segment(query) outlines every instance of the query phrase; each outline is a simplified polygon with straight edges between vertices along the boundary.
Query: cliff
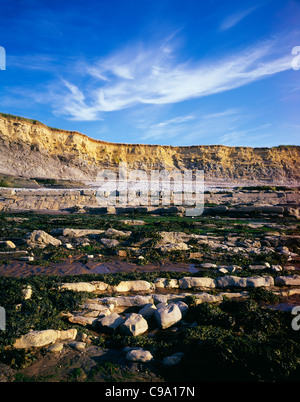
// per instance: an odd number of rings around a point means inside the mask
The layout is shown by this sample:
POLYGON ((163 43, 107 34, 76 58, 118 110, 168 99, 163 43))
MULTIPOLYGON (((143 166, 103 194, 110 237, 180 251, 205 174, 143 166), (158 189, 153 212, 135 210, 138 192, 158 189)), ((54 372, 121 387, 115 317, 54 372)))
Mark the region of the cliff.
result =
POLYGON ((113 143, 95 140, 81 133, 51 128, 37 121, 4 114, 0 114, 0 173, 28 177, 34 177, 73 180, 91 181, 95 179, 99 170, 104 168, 117 169, 119 161, 128 162, 128 168, 155 169, 163 168, 170 169, 204 169, 206 181, 243 184, 248 182, 255 183, 298 184, 300 180, 299 156, 300 146, 283 146, 268 148, 230 147, 220 145, 202 146, 186 146, 180 147, 152 145, 113 143))

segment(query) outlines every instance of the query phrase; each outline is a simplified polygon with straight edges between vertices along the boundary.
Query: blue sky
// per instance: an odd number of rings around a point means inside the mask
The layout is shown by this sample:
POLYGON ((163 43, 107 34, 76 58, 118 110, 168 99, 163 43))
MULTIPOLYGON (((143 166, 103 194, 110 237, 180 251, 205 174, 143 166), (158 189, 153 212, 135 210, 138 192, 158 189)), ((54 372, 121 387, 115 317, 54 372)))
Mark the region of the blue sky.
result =
POLYGON ((185 145, 274 146, 282 144, 299 144, 300 120, 300 58, 291 50, 300 44, 300 0, 288 0, 227 1, 221 0, 84 0, 61 1, 55 0, 0 0, 0 45, 6 50, 6 70, 0 70, 0 111, 39 120, 50 126, 84 133, 96 139, 114 142, 159 144, 164 145, 185 145))

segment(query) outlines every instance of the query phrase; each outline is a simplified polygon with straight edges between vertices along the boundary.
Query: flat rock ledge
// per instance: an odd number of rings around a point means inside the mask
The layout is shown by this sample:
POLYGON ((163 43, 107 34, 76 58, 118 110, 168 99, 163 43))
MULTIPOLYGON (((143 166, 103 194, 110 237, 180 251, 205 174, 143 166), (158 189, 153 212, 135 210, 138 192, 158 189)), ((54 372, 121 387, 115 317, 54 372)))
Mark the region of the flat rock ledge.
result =
MULTIPOLYGON (((184 301, 188 296, 193 298, 195 304, 207 303, 217 303, 222 302, 225 296, 228 298, 245 299, 249 297, 249 292, 244 290, 239 292, 221 292, 217 295, 213 295, 205 292, 195 293, 165 294, 122 296, 104 297, 88 299, 75 314, 69 313, 69 322, 83 326, 91 326, 103 333, 111 334, 116 333, 120 333, 124 335, 137 336, 144 334, 148 331, 148 320, 153 318, 155 320, 157 327, 163 330, 171 327, 180 322, 187 312, 189 307, 184 301), (130 307, 139 307, 138 313, 129 313, 125 314, 115 312, 114 309, 117 308, 122 310, 130 307)), ((48 346, 49 351, 58 352, 61 350, 64 341, 75 344, 77 333, 77 329, 72 328, 64 331, 55 330, 51 329, 39 331, 31 331, 17 339, 13 346, 16 349, 21 349, 36 348, 48 346)), ((280 285, 294 284, 293 280, 300 279, 294 275, 290 277, 281 277, 278 280, 279 285, 276 291, 276 286, 271 287, 272 292, 281 296, 289 296, 295 294, 300 294, 300 288, 280 289, 280 285)), ((128 360, 144 362, 152 359, 150 355, 136 352, 133 352, 128 355, 128 360)), ((236 286, 235 277, 227 284, 228 278, 224 277, 222 285, 231 286, 236 286)), ((247 278, 239 278, 241 287, 248 286, 247 278)), ((76 345, 75 350, 84 350, 82 345, 76 345)), ((174 357, 174 365, 177 361, 179 357, 174 357)), ((164 364, 172 364, 173 356, 169 362, 164 364)), ((269 278, 257 277, 261 280, 265 280, 269 278)), ((269 281, 266 286, 270 286, 273 282, 269 281)), ((253 282, 253 276, 249 279, 253 282)), ((140 350, 140 348, 135 348, 135 350, 140 350)))
POLYGON ((269 275, 242 277, 231 275, 225 275, 214 279, 207 277, 184 277, 178 280, 165 278, 157 278, 153 283, 143 280, 121 281, 118 285, 114 286, 99 281, 89 282, 65 283, 59 288, 62 290, 72 290, 78 292, 95 292, 95 293, 103 291, 119 293, 138 292, 153 293, 157 289, 165 288, 166 289, 191 289, 195 290, 200 289, 206 290, 208 289, 234 287, 240 288, 251 287, 289 286, 300 286, 300 275, 279 276, 274 278, 269 275))
POLYGON ((49 330, 36 331, 32 331, 22 336, 16 340, 13 346, 17 349, 25 349, 33 347, 43 347, 48 345, 53 344, 58 341, 68 340, 75 340, 77 333, 77 329, 71 329, 63 331, 48 329, 49 330))
POLYGON ((272 286, 274 285, 274 281, 273 277, 269 276, 265 276, 245 277, 240 277, 228 275, 216 279, 218 289, 219 288, 234 287, 267 287, 272 286))

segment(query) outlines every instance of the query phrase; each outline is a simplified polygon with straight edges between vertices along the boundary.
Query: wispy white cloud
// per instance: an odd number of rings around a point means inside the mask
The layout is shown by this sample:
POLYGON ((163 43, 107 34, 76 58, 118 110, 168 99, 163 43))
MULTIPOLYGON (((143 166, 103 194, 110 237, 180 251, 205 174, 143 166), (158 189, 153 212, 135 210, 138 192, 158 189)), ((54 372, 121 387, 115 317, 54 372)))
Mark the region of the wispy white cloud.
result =
POLYGON ((164 105, 173 104, 231 90, 292 68, 289 54, 284 56, 274 55, 275 44, 271 42, 264 42, 249 49, 218 59, 180 62, 170 43, 146 48, 142 45, 127 48, 91 65, 82 63, 81 80, 83 76, 83 85, 74 84, 75 78, 63 79, 59 89, 56 82, 53 92, 58 94, 55 103, 55 110, 57 114, 62 115, 74 120, 94 120, 101 119, 104 113, 117 111, 139 105, 164 105))
POLYGON ((262 136, 261 132, 267 128, 268 128, 272 125, 269 123, 248 129, 233 130, 229 132, 228 132, 220 137, 219 138, 220 143, 224 145, 237 145, 241 143, 245 143, 245 136, 249 137, 253 137, 252 133, 254 133, 258 131, 260 132, 260 136, 262 136))
POLYGON ((88 107, 85 102, 86 102, 86 98, 82 91, 75 85, 63 79, 63 84, 68 90, 67 94, 61 95, 56 95, 52 93, 52 99, 58 104, 54 108, 57 114, 61 114, 61 108, 63 108, 63 114, 69 115, 71 120, 88 121, 97 120, 101 120, 101 116, 98 116, 97 111, 92 107, 88 107))
POLYGON ((239 109, 228 109, 220 112, 212 113, 203 116, 204 119, 216 119, 225 117, 230 116, 237 115, 235 114, 239 113, 239 109))
POLYGON ((185 123, 186 122, 195 119, 195 116, 191 115, 186 115, 188 116, 181 116, 171 119, 161 122, 156 124, 157 127, 164 127, 169 125, 185 123))
POLYGON ((230 132, 234 130, 242 130, 243 123, 249 118, 244 111, 237 109, 227 109, 212 113, 205 113, 198 111, 191 115, 181 116, 165 121, 170 124, 164 125, 160 123, 152 124, 147 125, 143 120, 143 124, 140 128, 144 134, 142 135, 142 139, 148 141, 165 141, 164 144, 171 138, 174 145, 195 145, 203 142, 204 138, 209 140, 213 136, 217 137, 222 135, 226 132, 230 132))
POLYGON ((7 65, 11 68, 16 68, 32 70, 47 71, 47 72, 51 71, 53 72, 57 68, 58 60, 52 56, 47 54, 29 54, 14 56, 16 55, 7 54, 7 65))
POLYGON ((170 138, 181 137, 184 131, 186 131, 190 126, 190 122, 193 122, 196 118, 196 116, 188 114, 190 115, 178 116, 171 119, 166 120, 154 123, 149 123, 144 118, 138 126, 142 130, 144 134, 142 136, 143 140, 147 140, 151 139, 151 141, 156 140, 170 138))
MULTIPOLYGON (((223 109, 213 113, 204 113, 200 111, 195 112, 192 119, 187 119, 183 124, 176 124, 176 118, 172 119, 172 124, 163 127, 158 124, 151 124, 147 127, 146 123, 143 122, 141 139, 146 142, 165 144, 171 141, 173 145, 181 146, 186 145, 196 145, 200 144, 207 145, 213 145, 218 144, 230 146, 250 146, 256 143, 263 146, 263 141, 272 138, 272 131, 270 133, 271 123, 265 122, 263 116, 254 115, 242 108, 223 109), (258 119, 263 124, 257 124, 258 119)), ((184 120, 184 115, 177 118, 184 120)))
POLYGON ((249 8, 248 8, 240 11, 231 15, 224 20, 223 21, 220 26, 220 30, 223 31, 227 30, 235 26, 236 25, 246 17, 255 11, 259 6, 254 6, 249 8))

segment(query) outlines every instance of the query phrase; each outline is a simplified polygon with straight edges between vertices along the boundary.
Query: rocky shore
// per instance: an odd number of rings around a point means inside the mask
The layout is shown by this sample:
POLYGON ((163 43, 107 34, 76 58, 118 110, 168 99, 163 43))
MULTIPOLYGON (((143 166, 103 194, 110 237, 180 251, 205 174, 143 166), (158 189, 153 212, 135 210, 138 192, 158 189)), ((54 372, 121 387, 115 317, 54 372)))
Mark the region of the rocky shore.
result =
POLYGON ((1 332, 0 375, 1 381, 147 381, 208 380, 212 375, 215 380, 292 380, 298 376, 300 351, 297 333, 291 326, 293 318, 291 311, 300 302, 299 216, 298 191, 245 191, 207 193, 204 214, 194 218, 185 216, 183 207, 154 208, 144 207, 102 210, 92 204, 94 195, 90 190, 49 192, 45 197, 45 191, 7 190, 2 191, 2 206, 0 226, 0 303, 7 311, 6 331, 1 332), (79 197, 85 197, 86 206, 82 206, 79 197), (54 197, 61 202, 53 209, 54 197), (275 362, 273 357, 279 354, 280 358, 275 362))
MULTIPOLYGON (((28 189, 10 189, 0 188, 0 211, 17 211, 68 212, 75 212, 105 214, 123 214, 131 213, 168 214, 172 215, 175 213, 184 214, 186 208, 183 206, 161 206, 141 205, 124 207, 114 206, 102 207, 99 203, 96 196, 98 190, 69 190, 63 189, 59 190, 55 189, 51 190, 43 189, 38 190, 28 189)), ((286 189, 285 191, 255 190, 245 190, 235 190, 213 191, 204 193, 204 214, 210 214, 225 215, 236 214, 245 215, 254 213, 273 214, 281 214, 299 217, 299 191, 286 189)))

